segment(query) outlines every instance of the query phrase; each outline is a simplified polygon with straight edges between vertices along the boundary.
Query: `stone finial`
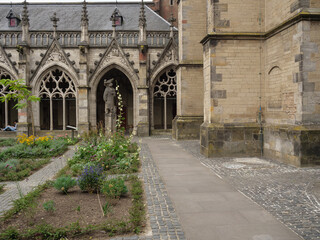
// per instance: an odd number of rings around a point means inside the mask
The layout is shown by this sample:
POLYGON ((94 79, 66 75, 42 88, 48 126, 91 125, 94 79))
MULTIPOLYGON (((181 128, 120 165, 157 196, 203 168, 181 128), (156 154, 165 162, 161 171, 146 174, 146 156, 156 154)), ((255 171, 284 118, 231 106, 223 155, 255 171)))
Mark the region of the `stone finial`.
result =
POLYGON ((56 17, 56 12, 54 12, 53 16, 49 19, 53 22, 54 34, 53 32, 53 37, 56 38, 57 36, 57 25, 58 27, 57 23, 60 19, 56 17))
POLYGON ((139 24, 140 28, 141 26, 146 27, 146 18, 145 14, 144 1, 142 0, 140 10, 139 20, 139 24))
POLYGON ((172 27, 174 24, 175 21, 176 23, 176 18, 174 18, 173 13, 171 13, 170 18, 168 20, 170 23, 172 27))
POLYGON ((87 25, 89 21, 88 17, 88 13, 87 9, 86 0, 84 0, 83 5, 81 19, 82 24, 86 24, 87 25))
POLYGON ((24 3, 22 15, 22 25, 24 26, 29 25, 29 17, 28 13, 27 4, 26 0, 24 2, 24 3))
POLYGON ((173 13, 171 13, 171 15, 169 19, 168 20, 170 23, 170 38, 173 38, 174 34, 173 35, 174 22, 176 22, 176 20, 173 15, 173 13))

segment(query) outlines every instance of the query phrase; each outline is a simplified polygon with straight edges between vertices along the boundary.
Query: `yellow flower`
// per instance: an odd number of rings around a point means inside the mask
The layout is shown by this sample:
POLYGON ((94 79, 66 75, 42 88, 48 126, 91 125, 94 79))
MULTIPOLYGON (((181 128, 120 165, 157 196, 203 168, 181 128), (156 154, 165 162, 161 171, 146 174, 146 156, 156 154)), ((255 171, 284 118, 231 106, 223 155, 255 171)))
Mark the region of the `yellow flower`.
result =
POLYGON ((63 187, 60 189, 63 191, 66 189, 63 187))

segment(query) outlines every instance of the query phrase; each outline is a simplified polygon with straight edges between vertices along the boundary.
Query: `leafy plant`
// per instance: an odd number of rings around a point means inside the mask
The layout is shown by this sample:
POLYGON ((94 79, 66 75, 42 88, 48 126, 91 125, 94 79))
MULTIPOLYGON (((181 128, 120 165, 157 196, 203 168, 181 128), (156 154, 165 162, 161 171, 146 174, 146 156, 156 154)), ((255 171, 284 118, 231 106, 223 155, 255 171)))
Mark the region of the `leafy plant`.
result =
POLYGON ((55 181, 54 186, 57 190, 64 192, 62 193, 67 193, 69 189, 75 186, 76 184, 76 180, 71 178, 71 176, 64 176, 64 175, 60 177, 55 181))
POLYGON ((56 210, 54 201, 52 200, 50 200, 48 201, 43 204, 43 207, 47 212, 51 212, 52 213, 56 210))
POLYGON ((2 194, 5 190, 4 191, 5 184, 1 184, 0 187, 0 194, 2 194))
POLYGON ((107 203, 103 206, 103 211, 106 216, 109 212, 112 212, 112 206, 109 202, 105 202, 107 203))
POLYGON ((116 178, 112 179, 104 181, 102 186, 101 191, 106 197, 113 198, 120 198, 120 197, 125 195, 128 191, 128 190, 123 179, 121 178, 116 178))
POLYGON ((88 167, 87 165, 83 171, 80 176, 79 176, 77 181, 79 186, 82 191, 93 192, 97 192, 100 188, 101 183, 103 178, 102 172, 102 168, 98 166, 92 166, 88 167))
POLYGON ((0 239, 11 240, 19 240, 20 238, 20 234, 18 230, 14 227, 10 227, 8 228, 0 235, 0 239))

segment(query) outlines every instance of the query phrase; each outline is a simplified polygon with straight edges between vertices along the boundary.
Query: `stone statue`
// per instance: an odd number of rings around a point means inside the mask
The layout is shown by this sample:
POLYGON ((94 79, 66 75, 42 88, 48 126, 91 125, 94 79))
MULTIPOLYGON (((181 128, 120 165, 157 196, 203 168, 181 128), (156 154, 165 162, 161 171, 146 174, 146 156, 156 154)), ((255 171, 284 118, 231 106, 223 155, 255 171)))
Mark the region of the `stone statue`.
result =
POLYGON ((114 79, 113 78, 108 80, 105 79, 104 82, 104 86, 106 86, 103 96, 104 102, 105 100, 105 110, 106 114, 110 114, 115 113, 115 102, 116 92, 114 88, 113 87, 113 83, 114 79))
POLYGON ((115 132, 116 128, 116 109, 115 102, 116 92, 114 88, 113 87, 113 83, 114 79, 113 78, 108 80, 106 78, 104 81, 104 86, 106 86, 103 96, 103 98, 105 102, 105 127, 107 130, 108 131, 115 132))

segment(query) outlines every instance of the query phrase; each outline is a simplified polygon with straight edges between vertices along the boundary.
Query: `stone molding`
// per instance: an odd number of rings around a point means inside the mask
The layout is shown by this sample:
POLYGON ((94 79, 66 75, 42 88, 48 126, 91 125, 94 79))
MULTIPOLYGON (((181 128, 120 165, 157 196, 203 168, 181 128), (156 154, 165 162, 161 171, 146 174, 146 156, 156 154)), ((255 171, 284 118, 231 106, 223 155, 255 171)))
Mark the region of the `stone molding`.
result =
POLYGON ((222 32, 210 33, 206 35, 200 42, 203 46, 204 45, 210 40, 266 40, 298 23, 302 21, 320 21, 320 14, 319 12, 315 13, 306 11, 302 11, 293 17, 284 22, 283 23, 267 32, 259 33, 261 32, 222 32))

